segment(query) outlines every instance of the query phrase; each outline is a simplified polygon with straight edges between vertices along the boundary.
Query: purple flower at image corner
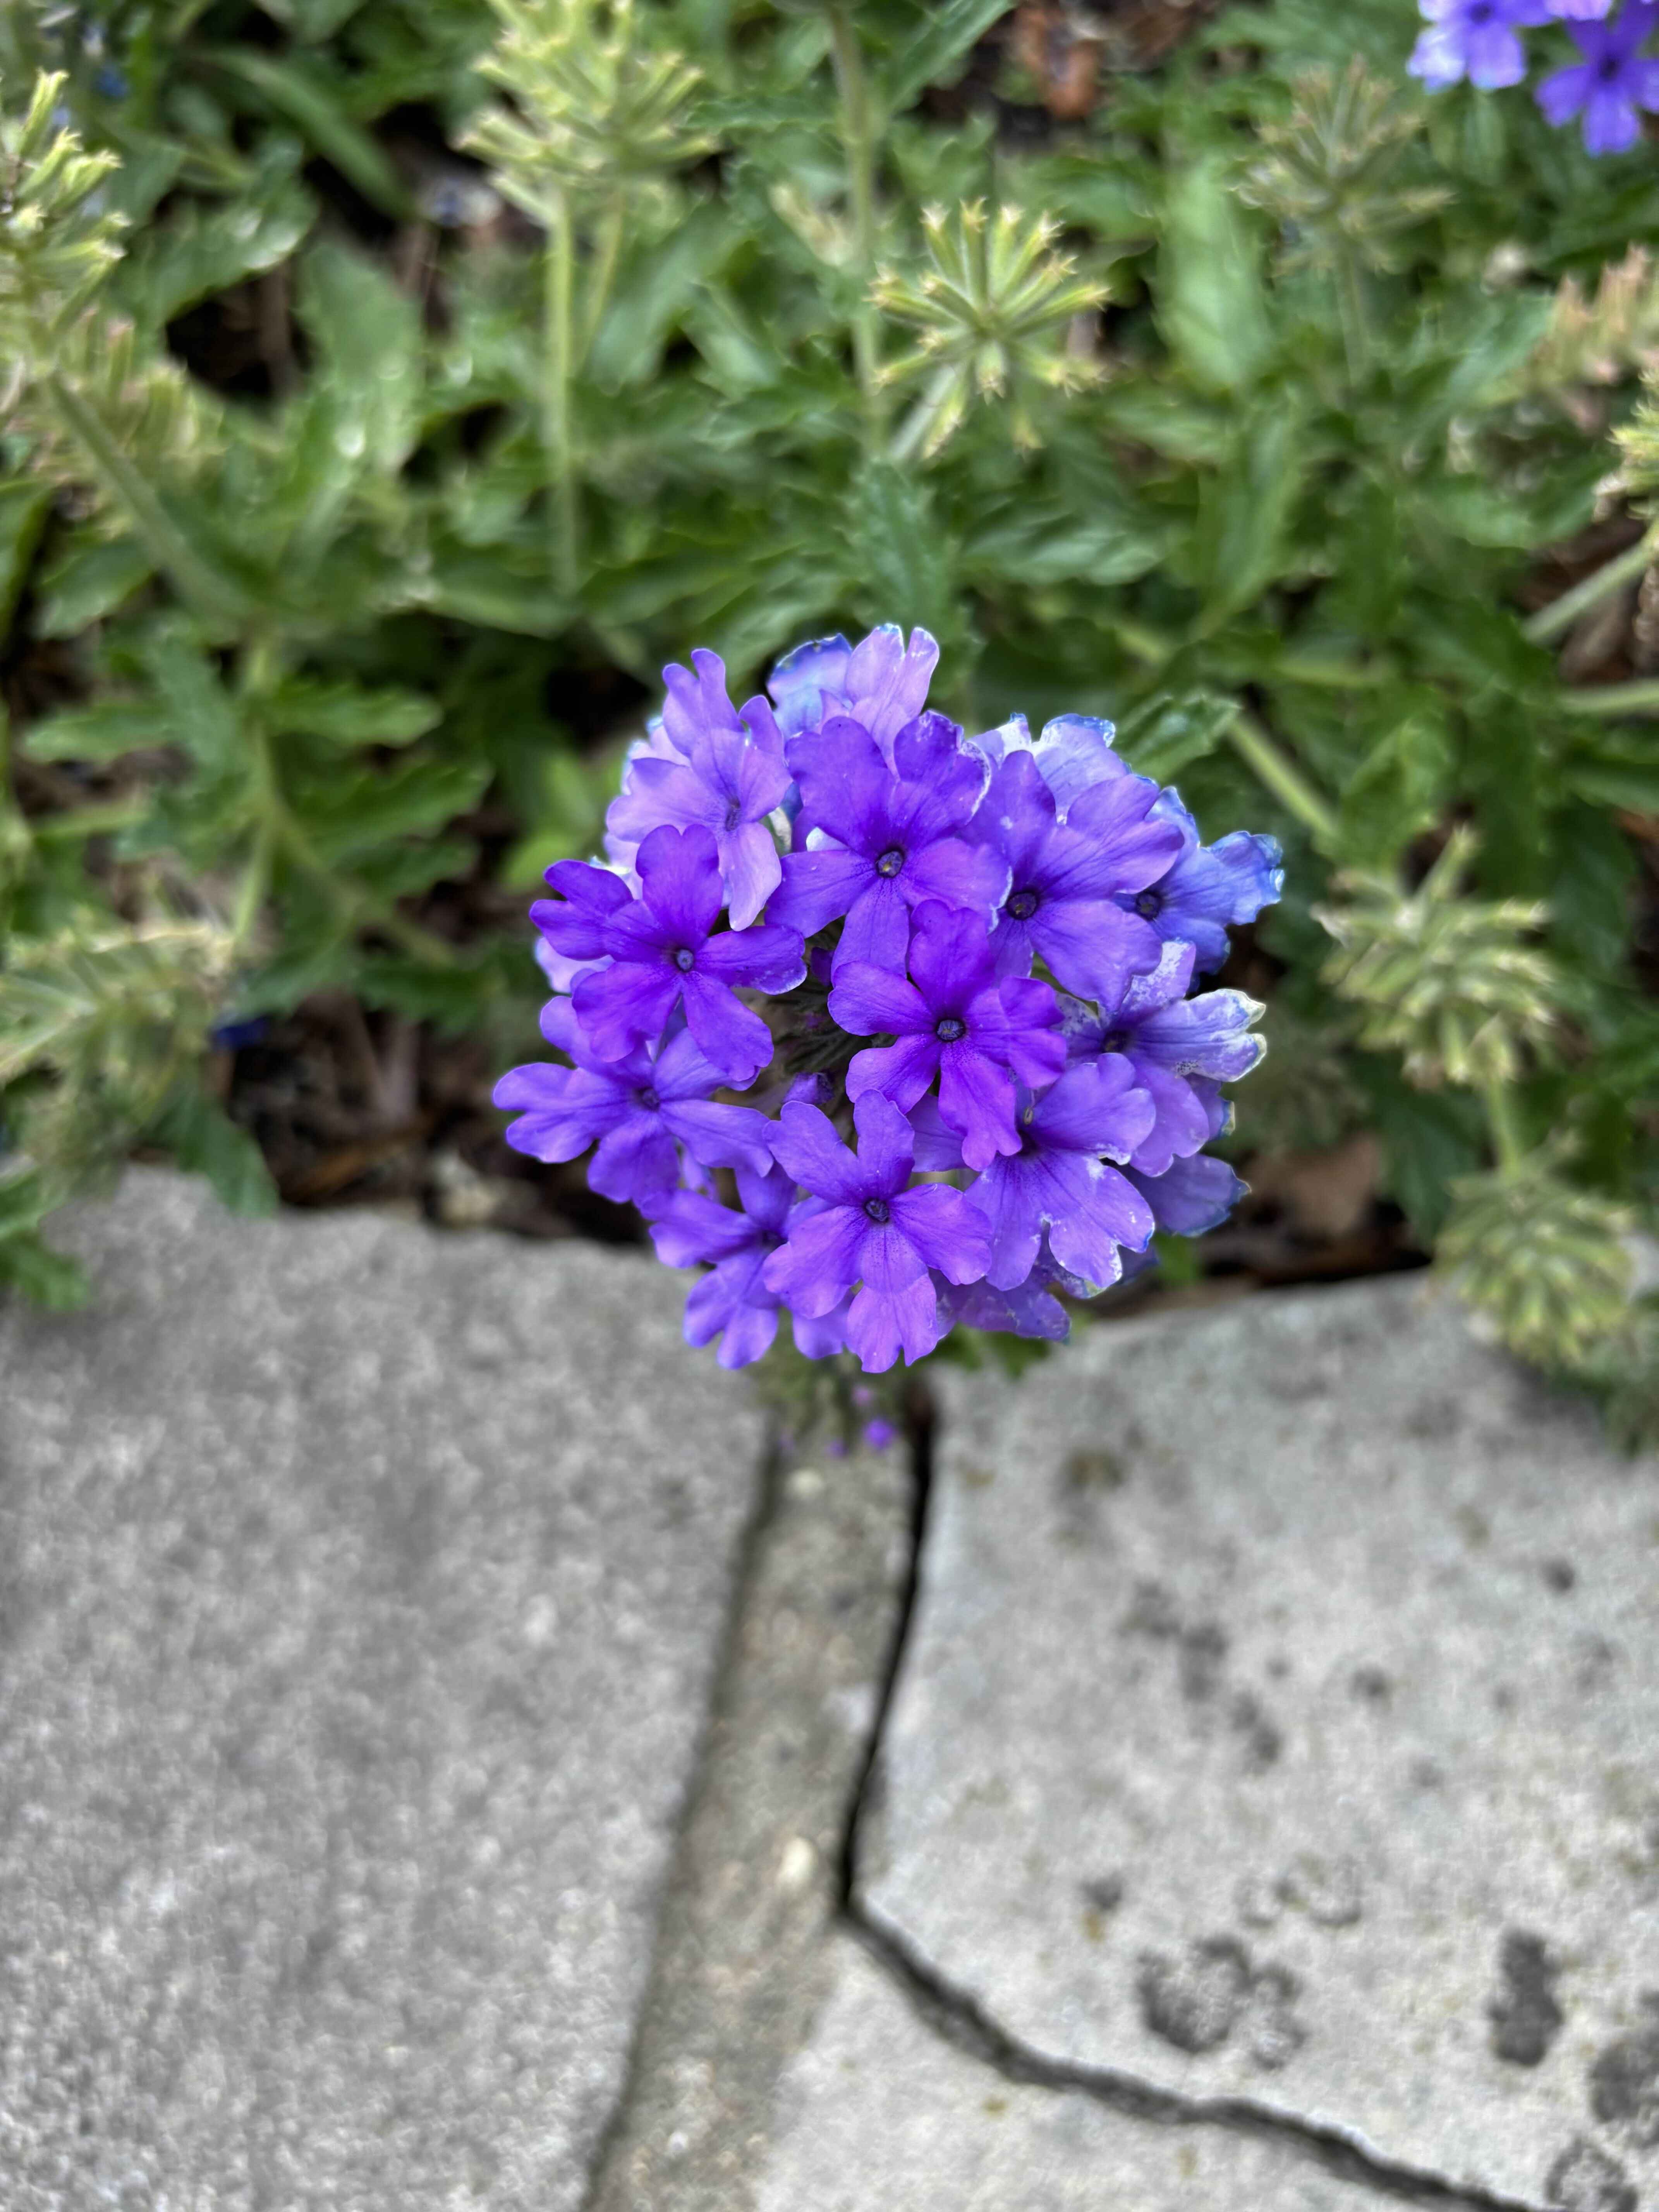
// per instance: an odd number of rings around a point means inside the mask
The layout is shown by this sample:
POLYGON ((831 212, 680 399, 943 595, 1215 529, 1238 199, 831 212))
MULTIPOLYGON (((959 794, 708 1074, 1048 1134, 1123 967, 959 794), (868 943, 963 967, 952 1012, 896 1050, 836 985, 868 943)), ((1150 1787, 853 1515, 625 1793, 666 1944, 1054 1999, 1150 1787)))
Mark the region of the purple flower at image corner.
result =
POLYGON ((846 1340, 867 1372, 885 1371, 901 1354, 910 1363, 932 1352, 946 1330, 931 1270, 958 1285, 983 1274, 989 1255, 989 1232, 960 1192, 935 1182, 908 1188, 915 1155, 915 1136, 902 1114, 878 1093, 870 1093, 855 1103, 856 1154, 842 1143, 828 1117, 811 1106, 786 1103, 772 1140, 775 1156, 797 1184, 823 1202, 817 1210, 796 1218, 787 1243, 764 1262, 763 1280, 795 1314, 810 1319, 828 1314, 858 1285, 847 1314, 846 1340))
POLYGON ((715 933, 723 891, 714 836, 703 824, 682 830, 665 825, 651 832, 638 849, 641 895, 635 898, 616 875, 588 863, 561 862, 547 872, 566 904, 542 901, 532 913, 556 951, 576 958, 607 954, 611 963, 580 976, 573 1000, 590 1049, 599 1060, 622 1060, 645 1037, 661 1033, 678 1005, 699 1049, 728 1082, 747 1085, 772 1056, 772 1037, 763 1020, 734 996, 734 986, 777 994, 792 988, 805 974, 802 941, 793 928, 769 925, 715 933))
POLYGON ((1445 89, 1465 78, 1482 89, 1497 89, 1519 83, 1526 73, 1526 52, 1517 31, 1548 21, 1555 12, 1549 0, 1419 0, 1425 25, 1406 66, 1431 92, 1445 89))
POLYGON ((1536 100, 1550 124, 1559 128, 1581 114, 1583 143, 1592 156, 1627 151, 1637 143, 1641 129, 1638 110, 1659 111, 1659 62, 1638 52, 1659 22, 1659 8, 1650 0, 1627 0, 1617 15, 1603 21, 1573 21, 1567 26, 1584 59, 1553 74, 1537 86, 1536 100))
MULTIPOLYGON (((683 1333, 688 1344, 700 1347, 720 1337, 717 1361, 729 1370, 750 1364, 771 1348, 784 1303, 763 1281, 764 1263, 786 1241, 791 1215, 802 1212, 792 1176, 774 1164, 768 1146, 764 1170, 739 1164, 736 1171, 738 1208, 726 1207, 708 1196, 684 1190, 676 1194, 649 1225, 659 1260, 677 1269, 707 1263, 711 1270, 694 1285, 687 1297, 683 1333)), ((823 1317, 808 1321, 792 1316, 797 1346, 808 1358, 823 1358, 843 1348, 845 1310, 840 1306, 823 1317)))
POLYGON ((799 821, 819 842, 783 858, 783 882, 767 906, 768 919, 811 936, 838 916, 846 919, 832 964, 858 960, 902 970, 908 945, 910 907, 932 898, 988 918, 1007 889, 1007 866, 994 852, 963 837, 986 784, 986 763, 963 749, 957 726, 930 712, 907 726, 896 738, 891 766, 862 725, 845 716, 833 716, 818 733, 790 740, 787 750, 802 795, 799 821))
POLYGON ((1036 1261, 1045 1230, 1055 1264, 1095 1291, 1119 1279, 1118 1249, 1143 1250, 1155 1228, 1152 1209, 1112 1161, 1127 1162, 1151 1128, 1154 1109, 1148 1094, 1136 1086, 1127 1062, 1115 1056, 1074 1066, 1040 1098, 1022 1100, 1018 1115, 1021 1150, 994 1161, 967 1193, 968 1203, 984 1218, 991 1237, 991 1255, 984 1274, 994 1289, 1011 1291, 1025 1282, 1036 1261))
POLYGON ((1172 787, 1163 791, 1155 811, 1160 817, 1180 826, 1184 848, 1170 870, 1143 890, 1120 896, 1119 903, 1145 919, 1162 940, 1182 939, 1194 946, 1196 966, 1201 972, 1220 966, 1229 953, 1228 927, 1249 922, 1282 895, 1284 878, 1281 848, 1273 836, 1241 830, 1231 832, 1207 848, 1201 844, 1194 819, 1172 787))
POLYGON ((654 1057, 643 1045, 619 1060, 604 1061, 592 1054, 570 1000, 556 998, 543 1011, 542 1029, 550 1043, 569 1054, 575 1066, 530 1062, 505 1073, 493 1091, 495 1106, 520 1115, 505 1133, 512 1148, 544 1162, 568 1161, 597 1144, 587 1176, 592 1190, 617 1202, 634 1202, 647 1212, 672 1200, 680 1178, 679 1146, 703 1166, 765 1170, 770 1164, 770 1123, 755 1109, 713 1100, 721 1079, 684 1029, 674 1034, 654 1057))
POLYGON ((883 624, 853 647, 842 635, 802 644, 787 654, 773 668, 768 684, 782 729, 790 735, 820 727, 833 714, 846 714, 861 725, 889 759, 899 732, 921 714, 939 652, 936 641, 925 629, 912 629, 908 643, 897 624, 883 624))
POLYGON ((848 1067, 847 1094, 854 1101, 878 1091, 904 1112, 917 1103, 938 1078, 939 1118, 960 1137, 962 1158, 970 1169, 981 1170, 999 1153, 1018 1151, 1020 1140, 1015 1127, 1016 1080, 1035 1088, 1058 1078, 1066 1065, 1066 1046, 1058 1034, 1059 1007, 1047 982, 998 976, 991 939, 981 918, 929 900, 915 908, 908 959, 909 977, 866 961, 841 964, 828 1003, 832 1019, 849 1035, 892 1034, 894 1043, 859 1052, 848 1067))
POLYGON ((1009 888, 999 908, 992 945, 1000 974, 1026 976, 1039 957, 1061 987, 1084 996, 1114 995, 1127 975, 1155 967, 1162 947, 1157 930, 1122 902, 1124 895, 1139 893, 1165 877, 1183 853, 1182 826, 1158 810, 1158 786, 1125 772, 1078 790, 1062 824, 1055 797, 1032 752, 1015 751, 995 770, 968 834, 998 853, 1009 870, 1009 888))
POLYGON ((765 698, 750 699, 738 714, 726 693, 724 665, 717 655, 700 649, 692 654, 696 674, 673 663, 663 671, 668 698, 662 723, 662 745, 635 753, 629 763, 622 792, 606 811, 607 849, 615 857, 631 856, 643 839, 658 827, 702 824, 714 835, 733 929, 745 929, 755 921, 780 879, 780 855, 768 818, 781 804, 790 785, 781 733, 765 698))
POLYGON ((1094 1007, 1073 1000, 1062 1005, 1062 1030, 1075 1060, 1111 1054, 1127 1059, 1134 1081, 1152 1100, 1155 1120, 1131 1156, 1129 1164, 1153 1177, 1164 1173, 1173 1160, 1198 1152, 1213 1136, 1212 1083, 1239 1079, 1259 1063, 1267 1044, 1251 1028, 1264 1011, 1260 1003, 1235 990, 1212 990, 1188 998, 1195 957, 1192 945, 1175 939, 1165 945, 1157 969, 1127 980, 1120 994, 1094 1007))

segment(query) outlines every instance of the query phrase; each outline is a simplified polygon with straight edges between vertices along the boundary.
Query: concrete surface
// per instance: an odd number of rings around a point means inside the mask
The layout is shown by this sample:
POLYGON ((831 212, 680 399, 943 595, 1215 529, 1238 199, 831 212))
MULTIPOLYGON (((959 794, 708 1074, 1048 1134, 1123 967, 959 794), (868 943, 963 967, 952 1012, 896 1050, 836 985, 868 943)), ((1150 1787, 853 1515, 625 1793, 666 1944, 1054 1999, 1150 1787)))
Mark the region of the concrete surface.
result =
POLYGON ((757 1498, 763 1434, 750 1401, 678 1339, 683 1283, 642 1256, 434 1234, 359 1214, 234 1222, 194 1182, 134 1170, 113 1206, 80 1215, 66 1236, 94 1267, 97 1309, 64 1320, 0 1307, 0 2200, 6 2212, 190 2212, 575 2207, 621 2086, 683 1804, 691 1784, 743 1534, 757 1498))
POLYGON ((865 1826, 859 1898, 867 1915, 1024 2051, 1140 2082, 1190 2106, 1231 2106, 1352 2142, 1382 2166, 1528 2204, 1619 2212, 1659 2197, 1659 1470, 1610 1455, 1589 1407, 1551 1394, 1407 1280, 1238 1303, 1219 1312, 1100 1328, 1013 1388, 987 1376, 948 1376, 920 1606, 882 1749, 880 1802, 865 1826))

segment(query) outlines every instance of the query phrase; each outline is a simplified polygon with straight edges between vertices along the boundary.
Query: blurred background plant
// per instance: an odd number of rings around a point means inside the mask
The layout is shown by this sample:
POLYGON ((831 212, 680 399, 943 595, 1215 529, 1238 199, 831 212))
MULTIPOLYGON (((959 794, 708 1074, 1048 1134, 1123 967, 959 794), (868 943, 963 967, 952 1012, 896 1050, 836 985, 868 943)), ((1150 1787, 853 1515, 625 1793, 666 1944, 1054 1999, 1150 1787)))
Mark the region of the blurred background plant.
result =
POLYGON ((588 849, 664 659, 711 643, 745 684, 798 638, 894 618, 939 635, 962 687, 942 704, 975 725, 1081 707, 1115 717, 1130 760, 1180 787, 1211 835, 1247 821, 1286 842, 1287 901, 1239 945, 1229 979, 1270 1000, 1271 1054, 1231 1143, 1257 1191, 1250 1209, 1164 1269, 1190 1295, 1439 1261, 1495 1331, 1528 1357, 1603 1390, 1631 1435, 1654 1426, 1659 1360, 1632 1255, 1659 1180, 1659 598, 1648 556, 1658 501, 1659 210, 1644 150, 1595 162, 1525 103, 1401 82, 1417 21, 1411 0, 1138 0, 1134 7, 981 0, 22 0, 0 17, 0 1279, 63 1304, 85 1291, 40 1224, 136 1150, 204 1170, 234 1205, 364 1200, 543 1235, 634 1233, 580 1177, 506 1153, 486 1102, 493 1073, 532 1048, 538 985, 521 908, 547 863, 588 849))

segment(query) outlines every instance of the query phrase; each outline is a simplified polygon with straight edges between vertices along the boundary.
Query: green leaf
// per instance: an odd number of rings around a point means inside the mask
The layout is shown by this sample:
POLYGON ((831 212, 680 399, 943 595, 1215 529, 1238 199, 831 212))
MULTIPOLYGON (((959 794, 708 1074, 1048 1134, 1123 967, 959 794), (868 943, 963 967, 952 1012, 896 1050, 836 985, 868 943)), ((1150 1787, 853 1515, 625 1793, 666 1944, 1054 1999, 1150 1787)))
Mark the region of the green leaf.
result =
POLYGON ((339 105, 337 81, 325 67, 295 53, 277 58, 247 46, 200 50, 199 58, 254 95, 255 105, 266 105, 294 125, 315 149, 374 206, 398 221, 408 220, 413 210, 399 174, 379 143, 339 105))
POLYGON ((1160 782, 1168 782, 1192 763, 1210 754, 1221 744, 1237 709, 1233 700, 1200 690, 1176 695, 1157 694, 1132 709, 1117 726, 1115 745, 1137 772, 1160 782))
POLYGON ((191 201, 167 223, 152 230, 142 257, 129 264, 123 289, 153 328, 166 324, 197 301, 224 290, 290 258, 308 231, 315 216, 315 203, 296 179, 287 176, 274 183, 266 196, 210 209, 191 201))
POLYGON ((24 479, 0 483, 0 640, 5 636, 52 502, 48 487, 24 479))
POLYGON ((115 696, 100 699, 88 706, 48 717, 22 733, 19 748, 27 757, 44 763, 69 760, 94 763, 112 761, 131 751, 163 746, 169 742, 173 732, 165 708, 153 700, 115 696))
POLYGON ((1166 195, 1159 259, 1158 314, 1164 337, 1179 361, 1201 388, 1236 392, 1256 380, 1273 350, 1255 234, 1245 224, 1229 185, 1224 163, 1208 155, 1176 173, 1166 195))
POLYGON ((275 731, 316 737, 343 748, 373 745, 404 746, 430 731, 442 720, 443 708, 427 693, 392 686, 368 688, 348 682, 297 678, 285 678, 260 706, 268 726, 275 731))
POLYGON ((1101 588, 1131 582, 1149 573, 1166 554, 1169 532, 1152 529, 1123 508, 1077 516, 1056 503, 1022 501, 1004 516, 974 532, 963 545, 963 572, 988 583, 1012 582, 1039 586, 1076 580, 1101 588))
POLYGON ((1201 554, 1205 625, 1212 629, 1255 600, 1267 584, 1296 568, 1297 556, 1289 536, 1292 513, 1313 458, 1304 425, 1295 405, 1281 404, 1251 424, 1227 471, 1203 483, 1195 536, 1201 554))
POLYGON ((1454 750, 1443 703, 1436 693, 1424 690, 1408 708, 1384 706, 1392 724, 1358 762, 1343 791, 1340 806, 1340 851, 1344 863, 1355 867, 1383 871, 1394 864, 1412 838, 1437 822, 1447 803, 1454 766, 1454 750))
POLYGON ((954 586, 952 547, 934 512, 929 491, 918 477, 884 460, 872 460, 853 485, 848 504, 848 550, 850 556, 850 581, 863 611, 871 621, 896 621, 906 629, 918 624, 933 634, 945 651, 963 632, 954 586))
POLYGON ((13 1289, 33 1304, 49 1311, 70 1312, 82 1309, 89 1300, 92 1287, 82 1263, 47 1245, 36 1231, 21 1231, 9 1234, 0 1231, 0 1292, 13 1289))
POLYGON ((33 626, 37 635, 45 637, 74 637, 122 605, 155 572, 155 561, 137 538, 123 538, 112 541, 82 538, 72 540, 61 555, 45 566, 34 608, 33 626))
POLYGON ((147 1133, 151 1139, 168 1150, 184 1170, 204 1176, 224 1206, 243 1216, 268 1216, 277 1211, 277 1192, 258 1146, 248 1132, 236 1124, 194 1084, 179 1085, 147 1133))
POLYGON ((964 59, 982 33, 1006 12, 1006 0, 941 0, 928 9, 921 26, 888 59, 880 75, 889 107, 895 112, 906 108, 925 88, 945 79, 957 63, 964 59))

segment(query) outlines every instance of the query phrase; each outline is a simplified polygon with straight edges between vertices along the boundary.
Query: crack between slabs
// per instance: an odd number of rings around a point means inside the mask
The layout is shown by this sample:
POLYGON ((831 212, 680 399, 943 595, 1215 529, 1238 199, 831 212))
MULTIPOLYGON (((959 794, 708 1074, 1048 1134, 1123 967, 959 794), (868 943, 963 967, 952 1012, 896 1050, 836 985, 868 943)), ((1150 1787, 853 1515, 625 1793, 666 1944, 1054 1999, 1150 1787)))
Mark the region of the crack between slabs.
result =
POLYGON ((1244 2099, 1189 2099, 1116 2070, 1051 2057, 1007 2033, 975 1997, 950 1981, 890 1923, 875 1915, 858 1895, 860 1832, 876 1784, 882 1749, 916 1613, 932 1493, 937 1413, 931 1401, 914 1409, 908 1433, 913 1487, 909 1559, 892 1639, 864 1760, 846 1820, 839 1872, 839 1918, 850 1936, 893 1983, 931 2032, 1015 2085, 1083 2094, 1123 2116, 1155 2125, 1211 2127, 1286 2150, 1344 2182, 1400 2203, 1464 2209, 1464 2212, 1544 2212, 1537 2204, 1451 2182, 1435 2173, 1384 2160, 1340 2130, 1294 2118, 1244 2099))

